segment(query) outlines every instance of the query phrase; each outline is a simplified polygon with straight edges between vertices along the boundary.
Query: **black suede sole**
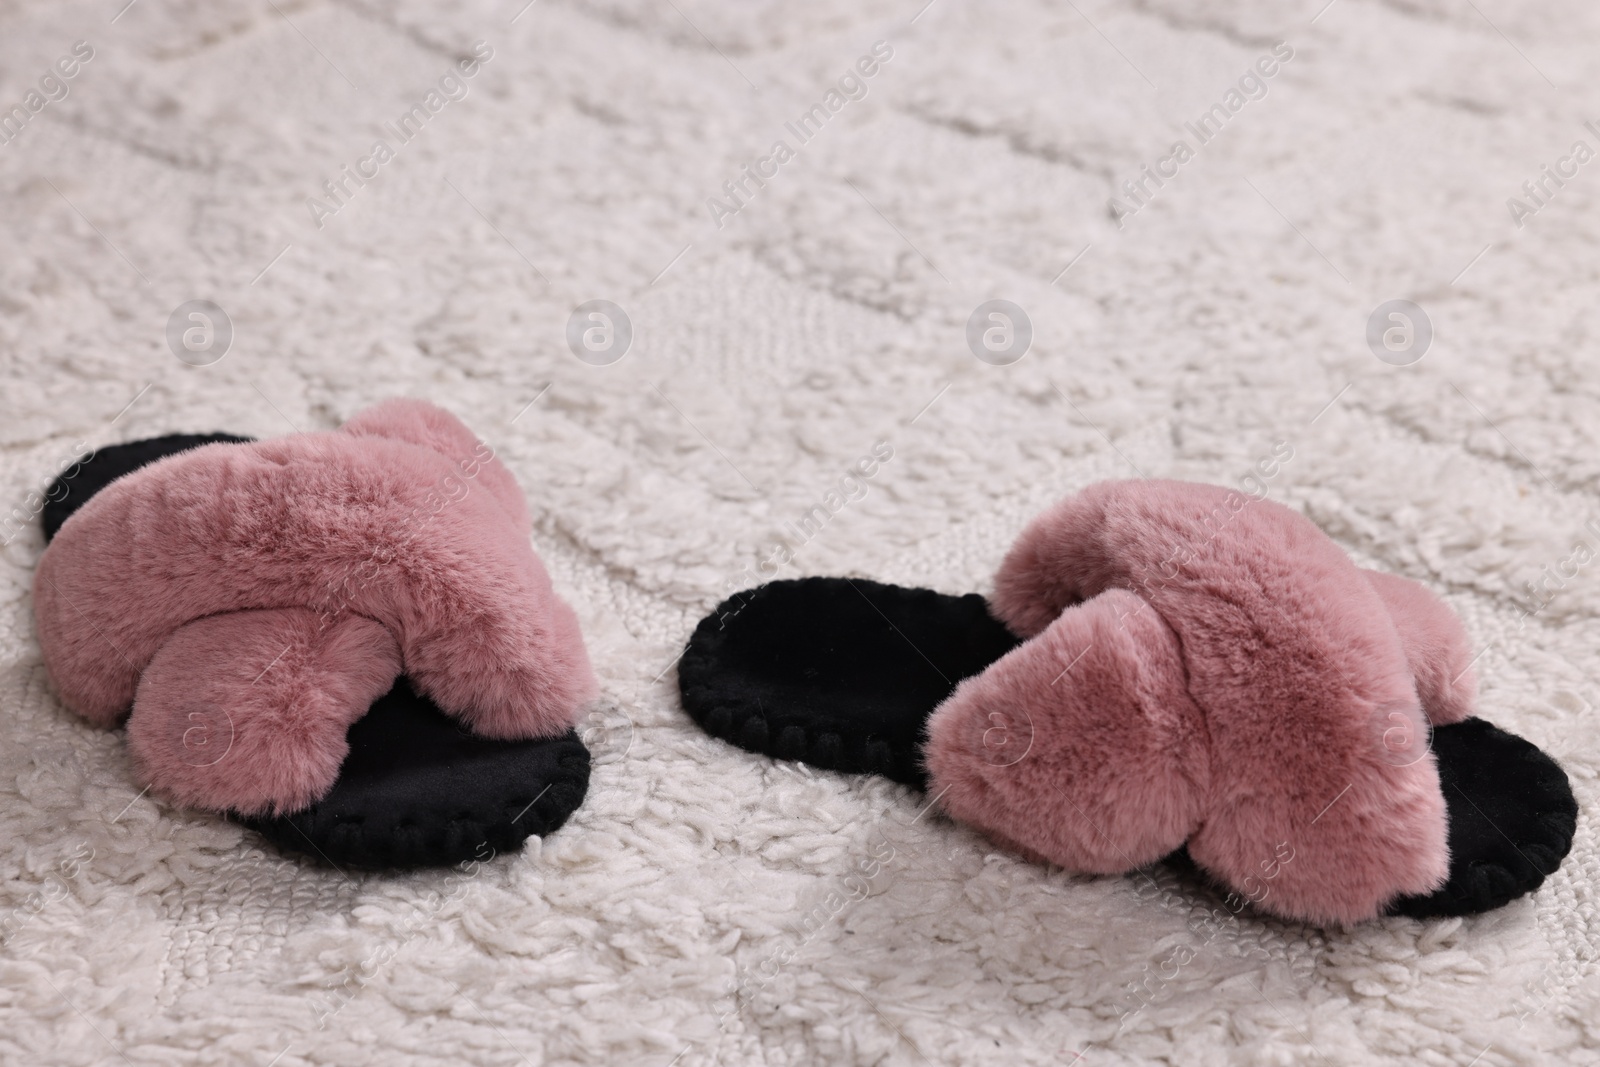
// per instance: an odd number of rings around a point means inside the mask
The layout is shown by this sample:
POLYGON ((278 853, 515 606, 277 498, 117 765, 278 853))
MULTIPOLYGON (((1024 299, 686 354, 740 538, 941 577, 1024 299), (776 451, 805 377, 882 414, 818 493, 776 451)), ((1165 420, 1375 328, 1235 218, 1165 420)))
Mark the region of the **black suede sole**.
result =
POLYGON ((389 869, 450 865, 521 849, 528 836, 544 836, 560 828, 586 796, 590 773, 590 754, 574 731, 555 739, 500 741, 473 736, 402 679, 348 730, 350 749, 331 792, 312 807, 284 817, 237 819, 279 847, 345 867, 389 869))
MULTIPOLYGON (((331 793, 309 809, 277 818, 232 816, 280 848, 346 868, 397 869, 458 864, 520 849, 529 836, 548 834, 561 827, 587 794, 591 755, 573 731, 560 738, 505 742, 477 737, 402 679, 346 732, 350 750, 331 793)), ((55 481, 47 491, 41 522, 48 541, 77 508, 115 479, 164 457, 214 442, 247 442, 251 438, 215 434, 166 436, 103 448, 55 481)))
MULTIPOLYGON (((920 755, 925 721, 963 678, 979 673, 1019 643, 989 612, 978 594, 957 597, 860 580, 812 578, 775 582, 731 597, 698 625, 678 666, 683 707, 707 732, 752 752, 851 773, 875 773, 926 790, 920 755)), ((1479 913, 1536 890, 1570 851, 1578 809, 1565 773, 1550 757, 1528 742, 1479 719, 1433 729, 1432 740, 1450 820, 1451 871, 1447 884, 1434 894, 1399 899, 1390 912, 1418 918, 1479 913)), ((1188 855, 1181 849, 1167 861, 1184 867, 1188 855)))

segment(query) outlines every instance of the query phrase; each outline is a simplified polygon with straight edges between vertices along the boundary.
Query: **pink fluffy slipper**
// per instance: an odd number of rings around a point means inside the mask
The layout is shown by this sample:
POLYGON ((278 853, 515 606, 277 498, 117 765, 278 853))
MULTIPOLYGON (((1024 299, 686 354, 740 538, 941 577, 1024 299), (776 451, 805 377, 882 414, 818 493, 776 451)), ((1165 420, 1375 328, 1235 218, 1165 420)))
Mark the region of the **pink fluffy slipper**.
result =
POLYGON ((137 773, 157 794, 184 806, 233 814, 281 843, 338 862, 374 867, 448 863, 519 845, 527 835, 557 827, 584 796, 589 760, 572 727, 597 688, 573 611, 558 598, 530 542, 530 519, 521 490, 490 449, 449 413, 421 401, 391 400, 360 413, 338 430, 255 442, 225 436, 160 438, 102 450, 52 487, 43 521, 51 541, 35 573, 34 603, 43 658, 62 704, 97 726, 112 727, 124 719, 137 773))
POLYGON ((753 751, 841 770, 879 773, 931 791, 945 812, 1025 856, 1083 873, 1118 874, 1162 860, 1193 867, 1262 912, 1319 923, 1347 924, 1389 913, 1423 916, 1472 913, 1499 906, 1538 887, 1570 849, 1577 810, 1564 772, 1537 748, 1476 718, 1471 643, 1457 618, 1421 584, 1359 568, 1313 524, 1285 507, 1213 486, 1164 481, 1099 483, 1045 512, 1024 531, 1002 564, 990 602, 843 578, 777 582, 734 596, 699 625, 678 667, 684 708, 708 731, 753 751))

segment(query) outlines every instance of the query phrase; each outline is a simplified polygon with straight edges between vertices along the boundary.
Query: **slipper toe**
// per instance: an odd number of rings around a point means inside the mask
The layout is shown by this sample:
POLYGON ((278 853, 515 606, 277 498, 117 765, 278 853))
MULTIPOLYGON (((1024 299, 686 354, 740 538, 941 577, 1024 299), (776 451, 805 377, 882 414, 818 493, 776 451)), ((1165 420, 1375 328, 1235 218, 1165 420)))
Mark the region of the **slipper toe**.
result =
POLYGON ((378 869, 453 865, 520 849, 528 836, 545 836, 562 827, 587 794, 591 762, 588 750, 574 731, 556 738, 515 741, 492 740, 472 734, 401 680, 348 730, 349 752, 329 793, 305 809, 278 817, 239 817, 239 821, 283 848, 342 867, 378 869))
POLYGON ((1434 893, 1401 897, 1389 909, 1392 914, 1421 918, 1474 914, 1492 910, 1538 889, 1558 868, 1572 847, 1578 808, 1566 774, 1554 760, 1530 742, 1476 717, 1457 724, 1434 728, 1431 741, 1449 814, 1450 875, 1446 883, 1434 893))

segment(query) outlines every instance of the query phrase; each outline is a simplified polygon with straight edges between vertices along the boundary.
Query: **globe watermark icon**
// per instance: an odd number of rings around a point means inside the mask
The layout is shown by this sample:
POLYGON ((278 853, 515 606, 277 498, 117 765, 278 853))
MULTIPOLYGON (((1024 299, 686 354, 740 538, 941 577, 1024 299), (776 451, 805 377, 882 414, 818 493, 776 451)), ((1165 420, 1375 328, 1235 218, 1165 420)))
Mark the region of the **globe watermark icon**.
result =
POLYGON ((1011 301, 996 299, 979 304, 969 318, 965 330, 968 347, 979 361, 997 366, 1009 366, 1023 358, 1031 346, 1033 331, 1031 320, 1023 309, 1011 301))
POLYGON ((578 359, 592 366, 605 366, 616 363, 625 356, 631 345, 633 334, 631 320, 621 307, 608 300, 592 300, 579 305, 569 317, 566 328, 566 337, 569 348, 578 359))
POLYGON ((192 300, 179 305, 169 316, 165 332, 168 347, 179 360, 192 366, 208 366, 222 359, 231 347, 234 334, 233 325, 227 313, 217 304, 208 300, 192 300))
POLYGON ((1366 328, 1366 337, 1369 348, 1380 361, 1393 366, 1409 366, 1419 361, 1430 348, 1433 337, 1433 329, 1428 314, 1419 306, 1410 300, 1396 299, 1382 303, 1370 314, 1366 328))

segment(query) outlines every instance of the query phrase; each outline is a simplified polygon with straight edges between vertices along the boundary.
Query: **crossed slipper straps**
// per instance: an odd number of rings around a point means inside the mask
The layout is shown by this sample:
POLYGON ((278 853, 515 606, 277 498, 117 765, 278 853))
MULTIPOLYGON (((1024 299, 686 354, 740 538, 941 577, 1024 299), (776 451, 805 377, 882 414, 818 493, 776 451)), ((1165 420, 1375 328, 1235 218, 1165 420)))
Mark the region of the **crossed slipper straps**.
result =
POLYGON ((1578 809, 1564 771, 1537 747, 1474 716, 1477 692, 1470 641, 1455 614, 1417 582, 1359 568, 1312 523, 1286 507, 1213 486, 1168 481, 1100 482, 1050 508, 1027 527, 1001 564, 991 601, 842 577, 778 581, 732 596, 698 625, 677 668, 683 706, 706 731, 750 751, 846 772, 875 773, 930 792, 948 815, 1026 857, 1080 873, 1119 874, 1162 860, 1195 867, 1262 913, 1337 926, 1393 913, 1423 918, 1490 911, 1538 888, 1570 851, 1578 809))
POLYGON ((181 806, 229 814, 280 846, 340 865, 373 868, 451 864, 511 850, 560 827, 586 796, 591 758, 573 727, 597 688, 573 611, 557 595, 530 542, 531 520, 518 483, 490 450, 453 416, 423 401, 392 400, 366 410, 337 429, 256 442, 230 435, 169 436, 102 449, 51 485, 42 519, 48 545, 39 562, 32 592, 43 659, 61 702, 90 722, 109 729, 125 719, 136 774, 155 793, 181 806))

